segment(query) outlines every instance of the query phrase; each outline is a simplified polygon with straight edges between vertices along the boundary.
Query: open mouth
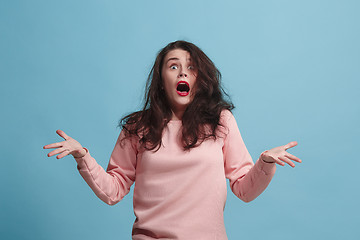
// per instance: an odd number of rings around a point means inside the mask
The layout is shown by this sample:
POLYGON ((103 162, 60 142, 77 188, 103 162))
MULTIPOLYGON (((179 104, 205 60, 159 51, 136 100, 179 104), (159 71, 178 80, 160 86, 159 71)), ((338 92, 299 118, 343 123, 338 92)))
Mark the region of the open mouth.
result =
POLYGON ((187 82, 183 81, 179 81, 177 85, 177 89, 176 87, 177 93, 181 96, 187 96, 189 94, 190 88, 189 84, 187 82))

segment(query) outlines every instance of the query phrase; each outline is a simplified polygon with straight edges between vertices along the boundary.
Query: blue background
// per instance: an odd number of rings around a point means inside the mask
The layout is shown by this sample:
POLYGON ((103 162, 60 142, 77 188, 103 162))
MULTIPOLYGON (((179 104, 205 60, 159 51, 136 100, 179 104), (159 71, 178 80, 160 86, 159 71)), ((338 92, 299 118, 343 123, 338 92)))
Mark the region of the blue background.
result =
POLYGON ((275 177, 264 193, 251 203, 242 203, 229 189, 225 214, 225 223, 229 239, 359 239, 359 185, 360 55, 360 1, 309 0, 295 1, 276 0, 250 1, 167 1, 163 0, 149 1, 61 1, 35 0, 31 1, 1 0, 0 5, 1 153, 0 184, 1 190, 0 239, 130 239, 133 220, 132 193, 115 206, 108 206, 97 198, 78 173, 75 161, 71 156, 59 160, 54 157, 48 158, 41 146, 63 140, 54 131, 61 129, 87 147, 101 166, 106 167, 119 132, 118 121, 124 115, 141 108, 146 77, 159 50, 171 41, 182 39, 195 43, 212 59, 223 74, 223 83, 237 108, 234 113, 246 145, 255 162, 262 151, 296 140, 300 144, 288 151, 304 160, 294 168, 278 166, 275 177))

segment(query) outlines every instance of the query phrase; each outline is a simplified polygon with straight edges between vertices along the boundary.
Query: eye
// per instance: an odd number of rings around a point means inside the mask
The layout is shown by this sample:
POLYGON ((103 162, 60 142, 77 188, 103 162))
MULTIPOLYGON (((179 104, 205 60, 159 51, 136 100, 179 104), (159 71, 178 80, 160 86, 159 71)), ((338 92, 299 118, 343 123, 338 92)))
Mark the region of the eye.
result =
POLYGON ((194 70, 194 66, 191 65, 189 66, 188 67, 189 70, 194 70))
POLYGON ((176 70, 177 68, 177 66, 176 65, 172 65, 171 64, 170 69, 172 69, 176 70))

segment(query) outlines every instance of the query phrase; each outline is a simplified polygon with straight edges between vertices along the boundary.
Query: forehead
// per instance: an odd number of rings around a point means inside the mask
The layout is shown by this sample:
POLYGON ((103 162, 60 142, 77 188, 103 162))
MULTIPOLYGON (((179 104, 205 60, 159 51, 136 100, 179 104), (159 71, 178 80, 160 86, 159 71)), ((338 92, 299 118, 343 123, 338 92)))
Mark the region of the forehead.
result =
POLYGON ((175 49, 170 51, 169 51, 164 58, 165 62, 171 59, 187 60, 189 61, 191 60, 191 56, 189 52, 181 49, 175 49))

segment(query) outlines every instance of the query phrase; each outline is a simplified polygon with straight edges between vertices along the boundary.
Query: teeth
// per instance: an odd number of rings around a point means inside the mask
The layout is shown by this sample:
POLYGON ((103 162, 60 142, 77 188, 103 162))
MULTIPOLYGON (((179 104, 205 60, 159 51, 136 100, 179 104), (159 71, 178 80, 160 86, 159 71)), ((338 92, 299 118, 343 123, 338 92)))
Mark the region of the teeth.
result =
POLYGON ((177 86, 177 91, 184 92, 189 92, 190 89, 188 85, 184 83, 179 83, 177 86))

